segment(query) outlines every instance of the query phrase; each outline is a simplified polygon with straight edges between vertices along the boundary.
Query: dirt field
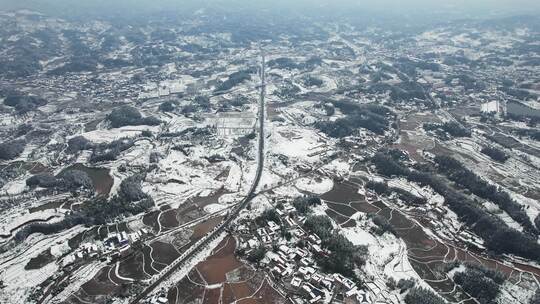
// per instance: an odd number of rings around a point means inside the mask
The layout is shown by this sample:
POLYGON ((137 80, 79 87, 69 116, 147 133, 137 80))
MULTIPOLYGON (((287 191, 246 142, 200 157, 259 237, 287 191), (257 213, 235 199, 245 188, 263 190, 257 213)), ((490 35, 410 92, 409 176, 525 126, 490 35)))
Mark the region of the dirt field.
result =
POLYGON ((326 211, 325 209, 326 214, 331 218, 337 223, 340 225, 348 221, 349 219, 348 217, 340 215, 340 214, 336 212, 331 209, 327 209, 326 211))
POLYGON ((350 182, 346 181, 340 183, 335 183, 332 190, 323 194, 320 198, 328 201, 340 203, 347 204, 352 201, 361 201, 365 199, 364 196, 358 193, 358 187, 350 182))
POLYGON ((195 226, 194 229, 193 233, 191 237, 191 240, 197 240, 204 236, 205 235, 218 225, 223 219, 223 218, 224 217, 220 216, 218 217, 214 217, 207 220, 195 226))
POLYGON ((175 209, 168 209, 170 210, 163 211, 159 219, 162 227, 162 229, 167 230, 176 227, 180 225, 177 218, 177 210, 175 209))
POLYGON ((143 223, 151 228, 155 231, 159 231, 159 225, 157 221, 157 219, 161 211, 154 211, 144 215, 143 219, 143 223))
POLYGON ((236 247, 236 241, 233 237, 229 236, 222 241, 213 251, 211 255, 205 260, 196 265, 177 285, 169 290, 168 297, 170 304, 191 303, 195 303, 197 300, 204 304, 223 303, 232 303, 236 301, 239 303, 284 303, 285 299, 270 286, 266 281, 263 274, 242 263, 234 254, 236 247), (183 298, 185 289, 193 291, 187 299, 183 298))
POLYGON ((176 286, 169 290, 168 295, 169 304, 194 303, 199 303, 197 302, 204 297, 205 287, 194 283, 189 280, 188 277, 198 276, 198 273, 196 271, 192 270, 186 277, 179 282, 176 286))
POLYGON ((150 245, 153 249, 152 256, 156 262, 166 264, 170 264, 180 256, 178 250, 171 244, 159 241, 155 241, 150 245))
POLYGON ((326 203, 328 207, 342 215, 349 216, 355 215, 354 214, 358 211, 353 208, 348 205, 350 204, 342 204, 338 203, 326 202, 326 203))
POLYGON ((152 254, 153 249, 149 246, 145 245, 142 250, 144 263, 143 264, 143 268, 144 272, 152 276, 156 274, 162 269, 166 267, 165 265, 162 265, 158 263, 155 263, 153 259, 152 254))
POLYGON ((216 247, 220 249, 215 252, 206 260, 198 264, 196 267, 201 274, 205 282, 209 284, 215 284, 224 282, 227 280, 226 276, 228 272, 232 271, 242 265, 236 258, 234 255, 234 250, 236 247, 236 241, 232 238, 227 238, 216 247))
POLYGON ((125 260, 120 263, 119 269, 119 273, 121 276, 139 280, 147 278, 148 276, 143 270, 143 260, 144 258, 142 253, 137 253, 139 254, 134 254, 130 256, 125 260))
POLYGON ((101 269, 95 277, 82 285, 81 289, 83 290, 86 295, 91 296, 105 295, 113 293, 119 287, 111 280, 110 275, 112 271, 114 273, 114 266, 108 266, 101 269))

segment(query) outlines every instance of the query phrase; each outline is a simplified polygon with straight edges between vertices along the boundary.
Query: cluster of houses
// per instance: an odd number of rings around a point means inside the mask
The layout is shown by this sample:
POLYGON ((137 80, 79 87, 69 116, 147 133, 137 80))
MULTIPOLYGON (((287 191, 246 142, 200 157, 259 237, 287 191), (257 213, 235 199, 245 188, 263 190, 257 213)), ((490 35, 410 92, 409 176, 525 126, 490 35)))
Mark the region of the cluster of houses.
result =
MULTIPOLYGON (((262 227, 256 224, 257 221, 248 221, 241 223, 236 227, 236 231, 242 241, 239 248, 248 253, 263 246, 267 249, 265 257, 259 263, 276 282, 280 282, 289 295, 289 299, 294 303, 328 303, 337 298, 346 299, 352 299, 359 303, 377 303, 378 295, 384 288, 384 282, 381 287, 374 283, 360 286, 350 279, 338 273, 325 273, 316 265, 315 256, 329 253, 322 245, 321 239, 317 235, 302 229, 305 217, 297 215, 295 207, 289 202, 281 202, 283 207, 276 210, 280 218, 280 223, 269 221, 262 227)), ((399 299, 395 298, 395 303, 399 303, 399 299)))
POLYGON ((143 99, 165 97, 171 95, 180 94, 184 92, 186 87, 187 83, 193 83, 194 79, 188 75, 182 75, 183 77, 171 80, 168 79, 166 80, 155 82, 149 82, 143 85, 142 86, 142 91, 138 94, 138 99, 143 99))
POLYGON ((77 249, 75 250, 63 260, 63 264, 67 265, 79 260, 86 258, 110 258, 119 257, 127 254, 131 244, 142 238, 143 236, 148 234, 148 230, 144 228, 137 231, 129 233, 125 231, 123 231, 108 233, 106 237, 102 240, 97 240, 90 242, 81 243, 77 249))

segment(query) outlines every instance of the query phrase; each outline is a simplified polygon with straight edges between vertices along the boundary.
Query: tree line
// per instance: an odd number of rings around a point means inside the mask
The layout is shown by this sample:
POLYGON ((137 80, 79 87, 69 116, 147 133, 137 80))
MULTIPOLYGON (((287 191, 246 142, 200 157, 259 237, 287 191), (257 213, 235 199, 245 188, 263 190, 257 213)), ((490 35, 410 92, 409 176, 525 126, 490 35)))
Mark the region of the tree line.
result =
POLYGON ((349 277, 355 277, 354 269, 365 264, 368 252, 367 246, 356 246, 334 228, 328 216, 324 215, 312 215, 307 218, 303 226, 309 231, 316 234, 321 240, 323 248, 327 249, 330 253, 327 255, 317 255, 316 260, 323 270, 329 273, 339 273, 349 277))
POLYGON ((121 106, 114 109, 107 115, 106 120, 108 120, 113 128, 117 128, 125 126, 129 126, 148 125, 152 126, 160 124, 160 120, 155 117, 151 116, 146 117, 142 117, 141 113, 135 108, 130 106, 121 106))
POLYGON ((423 172, 405 167, 390 157, 382 153, 378 153, 371 159, 380 173, 389 176, 395 175, 404 177, 423 186, 426 185, 431 187, 438 193, 444 196, 446 205, 454 212, 458 215, 459 219, 466 224, 469 228, 483 239, 488 249, 500 254, 505 253, 512 254, 533 260, 540 261, 540 246, 533 237, 509 227, 501 220, 489 213, 479 204, 463 194, 450 187, 447 182, 440 178, 429 172, 423 172))
POLYGON ((427 203, 427 199, 415 195, 410 192, 400 188, 394 187, 389 187, 386 183, 373 181, 369 181, 366 183, 366 187, 374 191, 380 195, 387 195, 396 194, 399 199, 403 202, 409 205, 423 205, 427 203))
POLYGON ((244 70, 235 72, 229 75, 227 79, 216 87, 215 92, 220 92, 227 91, 247 80, 251 80, 251 75, 257 72, 255 68, 252 68, 244 70))
POLYGON ((447 176, 452 181, 461 186, 466 188, 476 195, 482 198, 493 202, 498 205, 501 209, 508 213, 510 217, 523 226, 526 231, 534 234, 538 234, 538 231, 535 227, 527 214, 523 209, 523 206, 510 197, 508 193, 498 188, 497 186, 490 184, 468 169, 464 167, 464 165, 452 157, 446 156, 436 156, 434 159, 438 166, 439 171, 447 176))
POLYGON ((4 104, 15 109, 19 113, 23 114, 34 110, 38 108, 47 104, 47 100, 41 97, 29 95, 25 95, 21 93, 17 93, 7 96, 4 100, 4 104))
POLYGON ((463 127, 458 123, 453 121, 448 122, 440 123, 424 123, 423 126, 424 130, 429 131, 434 131, 440 138, 447 139, 446 133, 454 137, 471 137, 471 130, 463 127))
POLYGON ((492 159, 499 162, 504 163, 509 157, 505 152, 495 147, 483 147, 480 152, 488 156, 492 159))
POLYGON ((135 140, 132 138, 121 138, 113 141, 109 143, 101 143, 97 144, 92 142, 88 140, 82 136, 76 136, 68 140, 68 146, 66 152, 70 154, 75 154, 83 150, 91 150, 92 153, 89 159, 90 163, 95 163, 107 161, 112 161, 116 160, 119 155, 124 151, 130 148, 135 144, 135 140))
POLYGON ((147 211, 154 206, 153 199, 142 191, 141 183, 144 177, 141 175, 135 175, 122 180, 118 193, 110 199, 102 196, 95 197, 81 204, 80 210, 69 213, 63 220, 53 223, 34 223, 27 225, 22 229, 17 232, 14 238, 15 242, 22 242, 30 235, 34 233, 41 233, 47 235, 54 234, 79 225, 84 225, 88 226, 95 225, 102 225, 111 222, 119 217, 134 215, 147 211))
POLYGON ((346 137, 354 134, 358 128, 364 128, 373 132, 379 135, 383 135, 390 127, 390 117, 394 114, 386 107, 373 104, 367 104, 363 105, 347 101, 333 101, 334 106, 340 109, 342 113, 348 113, 344 118, 340 118, 334 121, 322 121, 315 124, 317 128, 329 136, 336 138, 346 137))
POLYGON ((38 187, 45 188, 55 188, 59 190, 70 191, 75 191, 79 189, 84 189, 93 191, 94 188, 92 180, 86 172, 79 170, 68 170, 56 176, 49 173, 42 173, 34 175, 30 177, 26 180, 26 185, 32 188, 38 187))
POLYGON ((116 140, 109 143, 104 143, 93 145, 92 153, 89 159, 90 163, 94 163, 106 161, 112 161, 116 160, 119 155, 124 151, 132 147, 135 143, 134 139, 128 138, 123 138, 116 140))
POLYGON ((303 62, 296 62, 290 58, 282 57, 274 59, 268 61, 267 66, 271 68, 275 68, 289 70, 295 70, 293 69, 302 70, 311 70, 318 66, 322 65, 322 59, 318 57, 312 57, 307 60, 303 62))
POLYGON ((299 214, 305 215, 310 213, 313 206, 320 205, 322 200, 318 197, 314 196, 309 196, 307 197, 299 197, 293 200, 293 205, 299 214))
POLYGON ((420 287, 413 287, 407 294, 404 299, 406 304, 445 304, 446 301, 436 294, 431 291, 431 290, 420 287))
POLYGON ((489 304, 494 303, 500 292, 500 285, 506 280, 503 274, 497 271, 491 270, 477 264, 467 263, 465 269, 466 270, 455 273, 454 278, 455 283, 459 285, 469 294, 482 304, 489 304))

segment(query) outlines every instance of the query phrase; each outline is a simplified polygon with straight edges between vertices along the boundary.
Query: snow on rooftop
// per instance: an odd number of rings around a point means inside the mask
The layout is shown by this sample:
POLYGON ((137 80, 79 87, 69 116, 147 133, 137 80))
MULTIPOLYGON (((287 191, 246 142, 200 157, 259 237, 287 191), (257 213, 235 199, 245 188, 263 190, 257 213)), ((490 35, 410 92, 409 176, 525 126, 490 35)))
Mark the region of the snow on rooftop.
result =
POLYGON ((481 112, 488 113, 498 113, 502 112, 502 107, 501 103, 497 100, 495 101, 493 101, 481 104, 481 112))

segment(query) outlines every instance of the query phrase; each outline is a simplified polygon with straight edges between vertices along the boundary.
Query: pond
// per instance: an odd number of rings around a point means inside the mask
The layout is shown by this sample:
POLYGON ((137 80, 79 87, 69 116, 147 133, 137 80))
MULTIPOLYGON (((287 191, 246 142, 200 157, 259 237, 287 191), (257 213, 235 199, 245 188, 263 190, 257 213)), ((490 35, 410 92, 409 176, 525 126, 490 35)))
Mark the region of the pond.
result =
POLYGON ((91 179, 95 189, 98 194, 108 195, 112 187, 113 183, 113 178, 109 175, 110 169, 105 168, 93 167, 88 167, 81 163, 77 163, 64 169, 60 174, 64 173, 65 171, 72 170, 79 170, 87 173, 91 179))
POLYGON ((521 103, 513 101, 509 101, 508 103, 507 101, 507 113, 512 115, 521 116, 540 118, 540 110, 536 109, 533 108, 521 103))

